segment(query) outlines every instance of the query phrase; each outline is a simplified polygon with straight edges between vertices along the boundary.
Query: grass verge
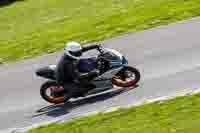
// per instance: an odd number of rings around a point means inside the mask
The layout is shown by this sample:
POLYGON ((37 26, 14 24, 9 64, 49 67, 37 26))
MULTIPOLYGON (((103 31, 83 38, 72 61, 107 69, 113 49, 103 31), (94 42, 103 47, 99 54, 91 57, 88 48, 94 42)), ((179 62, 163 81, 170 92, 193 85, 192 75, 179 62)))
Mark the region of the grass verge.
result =
POLYGON ((72 40, 78 41, 83 43, 101 40, 107 38, 115 36, 121 33, 130 32, 147 29, 153 27, 200 15, 200 0, 74 0, 23 0, 10 4, 12 5, 0 7, 0 61, 5 62, 28 58, 46 53, 50 53, 59 50, 64 46, 64 42, 72 40))
POLYGON ((28 133, 199 133, 200 129, 199 122, 200 124, 200 112, 199 114, 200 106, 200 94, 195 94, 197 95, 179 97, 174 99, 163 102, 157 102, 127 109, 123 109, 113 112, 104 114, 100 114, 84 118, 79 119, 68 123, 58 124, 52 124, 46 127, 42 127, 28 131, 28 133))

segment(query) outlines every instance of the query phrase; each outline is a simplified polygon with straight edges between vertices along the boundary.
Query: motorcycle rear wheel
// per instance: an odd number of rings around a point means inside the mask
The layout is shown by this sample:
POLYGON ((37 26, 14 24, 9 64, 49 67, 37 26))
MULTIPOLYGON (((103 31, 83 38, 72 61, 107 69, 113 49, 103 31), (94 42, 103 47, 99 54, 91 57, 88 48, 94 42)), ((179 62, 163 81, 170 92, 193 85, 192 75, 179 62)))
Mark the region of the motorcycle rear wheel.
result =
POLYGON ((116 74, 112 80, 113 85, 120 87, 134 87, 140 80, 141 76, 139 70, 133 67, 127 66, 125 67, 120 71, 116 74), (134 78, 135 79, 127 80, 129 78, 127 74, 131 74, 132 76, 130 77, 134 76, 134 78))
POLYGON ((64 103, 64 89, 63 87, 58 85, 55 81, 49 81, 45 82, 41 87, 40 90, 40 94, 42 98, 46 101, 50 103, 58 104, 60 103, 64 103), (61 92, 56 92, 58 93, 60 94, 57 95, 54 94, 55 92, 51 92, 54 90, 55 91, 56 89, 60 91, 61 92), (47 94, 48 89, 50 89, 50 95, 47 94))

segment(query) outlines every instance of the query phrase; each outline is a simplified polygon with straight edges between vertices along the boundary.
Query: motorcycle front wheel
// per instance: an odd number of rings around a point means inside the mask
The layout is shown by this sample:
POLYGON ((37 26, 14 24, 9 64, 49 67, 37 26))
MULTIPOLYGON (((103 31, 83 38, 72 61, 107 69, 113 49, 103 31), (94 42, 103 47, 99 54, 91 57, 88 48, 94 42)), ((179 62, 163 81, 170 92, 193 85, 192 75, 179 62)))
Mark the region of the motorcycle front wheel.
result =
POLYGON ((41 87, 40 90, 40 94, 42 98, 46 101, 50 103, 58 104, 60 103, 64 103, 64 89, 63 87, 58 85, 55 81, 49 81, 45 82, 41 87))
POLYGON ((115 75, 112 80, 113 85, 120 87, 134 87, 140 80, 141 76, 139 70, 136 69, 136 68, 128 66, 126 66, 115 75))

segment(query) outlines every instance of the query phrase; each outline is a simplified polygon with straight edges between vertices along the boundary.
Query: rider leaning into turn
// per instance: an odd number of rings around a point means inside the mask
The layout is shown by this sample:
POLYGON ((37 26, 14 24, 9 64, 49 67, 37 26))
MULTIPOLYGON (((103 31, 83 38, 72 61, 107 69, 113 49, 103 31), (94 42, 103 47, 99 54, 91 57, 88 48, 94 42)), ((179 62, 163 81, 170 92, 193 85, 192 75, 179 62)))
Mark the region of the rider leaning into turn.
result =
POLYGON ((59 84, 64 86, 64 88, 67 92, 65 96, 65 101, 66 101, 75 93, 73 92, 77 90, 73 88, 81 88, 86 86, 89 85, 89 79, 91 79, 99 75, 99 70, 95 69, 90 72, 85 73, 81 73, 78 68, 79 61, 82 59, 80 58, 83 52, 94 49, 98 49, 99 47, 98 45, 94 45, 82 47, 79 43, 75 42, 69 42, 68 44, 67 42, 65 49, 64 48, 64 53, 59 62, 58 63, 56 71, 56 79, 59 84))

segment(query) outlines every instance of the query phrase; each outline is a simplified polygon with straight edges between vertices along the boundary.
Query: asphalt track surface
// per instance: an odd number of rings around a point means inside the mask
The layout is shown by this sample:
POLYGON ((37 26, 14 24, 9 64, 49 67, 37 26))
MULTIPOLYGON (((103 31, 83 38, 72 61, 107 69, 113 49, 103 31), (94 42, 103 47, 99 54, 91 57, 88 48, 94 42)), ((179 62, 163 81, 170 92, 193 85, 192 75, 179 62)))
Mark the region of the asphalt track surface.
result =
POLYGON ((79 116, 84 113, 98 110, 102 110, 110 107, 131 104, 145 99, 158 97, 178 93, 192 89, 200 88, 200 18, 193 18, 193 19, 172 24, 136 33, 130 33, 104 41, 103 43, 106 47, 113 48, 122 52, 128 57, 130 66, 134 66, 140 70, 142 78, 139 84, 139 86, 132 90, 121 93, 106 93, 106 94, 89 98, 77 100, 68 105, 51 106, 42 99, 39 94, 39 86, 46 80, 35 76, 34 72, 37 68, 51 64, 55 64, 58 60, 62 52, 52 54, 16 63, 17 64, 1 65, 0 68, 0 130, 1 131, 11 128, 18 128, 27 126, 39 122, 51 120, 55 118, 62 117, 69 119, 79 116), (38 113, 37 110, 42 110, 43 112, 38 113))

